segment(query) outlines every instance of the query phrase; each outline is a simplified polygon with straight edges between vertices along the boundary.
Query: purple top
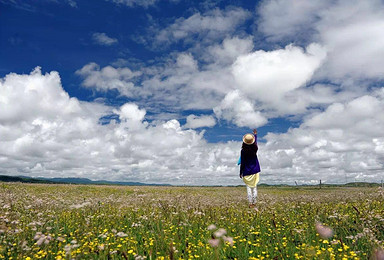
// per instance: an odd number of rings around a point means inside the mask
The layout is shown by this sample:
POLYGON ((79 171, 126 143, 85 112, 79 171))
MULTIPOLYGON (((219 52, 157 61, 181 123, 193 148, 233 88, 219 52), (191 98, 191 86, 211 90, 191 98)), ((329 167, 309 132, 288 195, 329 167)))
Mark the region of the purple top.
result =
POLYGON ((241 152, 241 156, 240 173, 243 176, 251 175, 260 172, 260 167, 259 162, 257 156, 257 152, 258 148, 257 143, 257 135, 255 135, 255 140, 254 144, 250 145, 243 143, 241 152))

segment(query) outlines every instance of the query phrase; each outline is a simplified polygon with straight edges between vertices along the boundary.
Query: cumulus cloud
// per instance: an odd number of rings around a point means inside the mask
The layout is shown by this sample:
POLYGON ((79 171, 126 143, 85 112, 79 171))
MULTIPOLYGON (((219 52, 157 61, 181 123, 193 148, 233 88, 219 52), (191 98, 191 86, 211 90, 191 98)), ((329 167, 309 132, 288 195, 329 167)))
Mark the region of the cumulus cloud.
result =
POLYGON ((214 111, 216 115, 219 119, 224 119, 230 122, 232 122, 236 125, 242 127, 246 126, 252 128, 261 126, 267 123, 267 119, 258 111, 255 111, 254 106, 251 101, 246 98, 237 90, 235 90, 227 94, 219 106, 215 107, 214 111))
POLYGON ((368 135, 371 137, 376 138, 381 136, 382 127, 384 122, 384 114, 380 112, 384 110, 384 105, 381 98, 370 95, 364 95, 366 96, 359 97, 345 104, 341 103, 334 103, 327 108, 324 112, 314 116, 305 122, 305 125, 311 127, 319 129, 335 129, 349 127, 350 131, 352 135, 362 135, 360 136, 368 135))
POLYGON ((302 39, 319 42, 328 49, 328 57, 326 63, 323 68, 323 77, 339 80, 347 77, 357 79, 382 79, 384 74, 384 63, 382 58, 384 47, 384 37, 381 32, 384 22, 384 15, 381 11, 384 6, 382 1, 375 0, 361 1, 323 1, 313 2, 292 0, 292 1, 275 0, 271 1, 264 1, 259 10, 260 17, 259 24, 259 31, 265 34, 273 41, 279 41, 283 39, 290 41, 297 41, 299 32, 303 35, 302 39))
POLYGON ((307 180, 307 176, 311 175, 313 179, 320 179, 329 183, 337 183, 357 181, 380 181, 380 175, 384 168, 383 161, 383 143, 384 111, 383 88, 374 93, 353 99, 347 102, 331 104, 325 111, 307 117, 300 127, 291 129, 287 133, 279 134, 268 134, 265 138, 267 142, 261 157, 266 164, 265 171, 273 174, 280 174, 283 181, 283 173, 288 174, 289 178, 301 181, 307 180), (288 168, 281 169, 283 165, 288 168))
POLYGON ((185 123, 184 128, 195 128, 208 127, 212 127, 216 125, 216 121, 214 117, 212 116, 203 115, 201 116, 197 116, 192 114, 186 117, 186 125, 185 123))
POLYGON ((89 63, 75 73, 84 78, 82 85, 99 91, 118 90, 120 94, 136 99, 152 113, 166 106, 168 110, 173 111, 196 109, 212 109, 218 118, 235 124, 239 126, 261 126, 267 122, 267 118, 296 113, 304 113, 308 107, 314 104, 325 104, 334 100, 335 92, 316 86, 309 89, 301 89, 310 79, 325 57, 325 50, 320 45, 314 44, 309 45, 305 50, 297 46, 289 45, 284 49, 267 52, 262 50, 251 52, 253 45, 251 38, 242 38, 234 37, 225 39, 219 44, 212 45, 208 50, 205 59, 208 64, 201 66, 195 56, 187 52, 179 53, 167 61, 166 65, 140 68, 140 71, 132 71, 126 67, 115 68, 109 65, 103 68, 94 63, 89 63))
POLYGON ((113 45, 119 42, 118 41, 118 40, 114 38, 112 38, 106 35, 106 33, 93 33, 92 38, 94 42, 95 43, 101 45, 108 46, 113 45))
MULTIPOLYGON (((83 102, 69 96, 63 89, 57 72, 42 74, 40 67, 27 75, 10 74, 0 81, 0 171, 5 174, 39 176, 74 176, 101 179, 181 184, 240 184, 237 162, 243 133, 239 133, 239 141, 213 144, 204 140, 204 131, 193 130, 203 127, 214 127, 221 119, 240 127, 263 127, 276 117, 297 116, 299 126, 290 128, 286 133, 268 133, 259 145, 259 157, 262 169, 261 182, 273 183, 316 182, 320 179, 328 183, 358 180, 378 181, 383 172, 384 150, 384 138, 382 133, 384 118, 384 90, 377 82, 383 78, 383 27, 382 1, 374 0, 348 2, 340 0, 315 2, 270 0, 259 5, 258 35, 249 35, 241 27, 252 18, 251 13, 241 8, 213 9, 207 12, 197 12, 188 17, 179 18, 164 28, 156 27, 153 36, 148 40, 165 47, 175 43, 186 48, 181 51, 174 51, 154 65, 138 64, 135 70, 127 66, 128 60, 118 59, 109 66, 101 67, 95 63, 88 63, 75 73, 83 79, 82 86, 103 92, 112 90, 129 98, 130 102, 118 107, 110 107, 99 103, 83 102), (273 50, 258 49, 260 36, 268 38, 273 50), (192 110, 198 115, 189 115, 183 127, 176 118, 181 118, 180 113, 192 110), (116 118, 105 124, 101 124, 103 118, 116 118), (215 115, 205 115, 207 110, 212 110, 215 115)), ((118 44, 118 40, 103 33, 94 34, 95 43, 106 45, 118 44)), ((117 0, 113 2, 131 6, 151 7, 157 1, 133 1, 117 0)))
POLYGON ((311 79, 316 69, 319 67, 326 56, 325 50, 317 44, 312 44, 307 47, 305 51, 299 47, 291 45, 286 46, 285 49, 280 49, 268 52, 260 50, 255 52, 244 55, 238 57, 232 68, 232 72, 237 83, 238 88, 249 98, 266 104, 266 108, 271 108, 275 109, 281 113, 290 112, 290 103, 283 97, 288 93, 302 86, 311 79))
MULTIPOLYGON (((236 185, 242 182, 237 178, 239 169, 236 164, 241 146, 241 134, 238 142, 216 143, 207 143, 203 136, 204 132, 198 132, 181 126, 178 120, 157 121, 150 124, 146 120, 146 110, 134 103, 127 103, 115 109, 98 103, 82 102, 70 96, 63 90, 58 72, 42 74, 40 68, 36 68, 31 74, 26 75, 10 74, 0 81, 0 167, 3 174, 54 177, 74 176, 100 179, 179 184, 236 185), (104 116, 114 114, 120 116, 118 121, 113 120, 108 124, 100 124, 99 119, 104 116)), ((346 101, 336 103, 321 112, 314 112, 306 117, 298 128, 292 128, 286 133, 276 134, 270 133, 265 136, 266 143, 259 143, 259 157, 262 169, 261 181, 269 183, 305 183, 316 182, 320 179, 327 183, 351 181, 378 181, 383 170, 384 150, 384 137, 382 133, 384 126, 384 88, 378 88, 372 93, 346 101)), ((252 126, 261 125, 266 121, 254 109, 252 104, 242 112, 243 106, 236 107, 236 104, 247 104, 239 92, 233 92, 225 98, 220 108, 231 110, 239 109, 240 113, 234 113, 230 119, 248 123, 259 117, 252 126)), ((209 118, 191 116, 189 123, 196 126, 209 118)))
POLYGON ((233 66, 233 73, 240 89, 250 97, 255 99, 273 101, 281 98, 284 94, 305 84, 312 76, 314 72, 325 58, 325 52, 322 47, 316 44, 312 44, 307 47, 306 51, 299 47, 289 45, 282 49, 268 52, 260 50, 243 56, 239 56, 233 66))
MULTIPOLYGON (((31 74, 26 75, 10 74, 0 81, 0 153, 0 169, 3 174, 51 177, 62 177, 69 176, 101 179, 180 184, 230 184, 233 180, 232 172, 239 143, 218 144, 209 144, 204 139, 203 134, 190 129, 186 130, 182 128, 177 120, 159 121, 149 124, 146 120, 146 111, 133 103, 127 103, 118 108, 113 108, 97 103, 81 102, 75 98, 71 98, 63 89, 57 72, 42 74, 40 68, 36 68, 31 74), (120 121, 113 120, 108 124, 100 124, 99 119, 104 115, 118 114, 120 121)), ((203 121, 205 117, 201 117, 191 124, 197 124, 199 119, 203 121)))
POLYGON ((42 114, 43 112, 45 118, 54 119, 58 113, 62 114, 65 120, 71 118, 73 114, 76 114, 80 112, 80 105, 78 100, 74 98, 70 98, 67 93, 61 91, 60 78, 57 72, 53 72, 41 78, 41 69, 38 67, 32 71, 30 75, 25 75, 9 74, 2 85, 1 90, 0 106, 1 108, 0 118, 1 122, 9 124, 24 122, 31 123, 29 119, 35 115, 42 114), (56 100, 55 105, 51 105, 52 99, 56 100), (44 85, 50 86, 45 88, 44 85))

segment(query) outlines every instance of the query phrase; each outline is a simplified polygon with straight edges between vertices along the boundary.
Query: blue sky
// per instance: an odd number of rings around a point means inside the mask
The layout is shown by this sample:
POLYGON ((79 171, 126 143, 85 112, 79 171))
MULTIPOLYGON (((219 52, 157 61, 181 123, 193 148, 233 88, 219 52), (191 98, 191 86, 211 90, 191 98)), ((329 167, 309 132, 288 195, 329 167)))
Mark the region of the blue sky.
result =
POLYGON ((297 0, 254 1, 112 0, 85 1, 69 0, 64 1, 44 0, 38 1, 0 0, 0 98, 0 133, 3 137, 0 150, 1 172, 12 175, 76 177, 178 184, 239 184, 237 161, 242 135, 255 127, 259 129, 260 155, 264 183, 316 183, 321 175, 326 183, 358 180, 381 181, 384 165, 383 112, 384 39, 381 33, 384 15, 379 12, 383 6, 382 1, 332 1, 312 2, 297 0))

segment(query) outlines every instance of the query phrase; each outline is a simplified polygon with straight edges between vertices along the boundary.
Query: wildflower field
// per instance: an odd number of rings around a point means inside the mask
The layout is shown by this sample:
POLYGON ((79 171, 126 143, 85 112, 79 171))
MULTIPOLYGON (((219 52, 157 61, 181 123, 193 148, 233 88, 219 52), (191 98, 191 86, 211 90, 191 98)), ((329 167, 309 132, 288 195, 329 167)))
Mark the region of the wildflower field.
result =
POLYGON ((11 259, 207 259, 381 259, 384 253, 382 249, 384 244, 384 192, 378 188, 259 188, 258 210, 248 207, 245 187, 137 187, 0 183, 0 258, 11 259))

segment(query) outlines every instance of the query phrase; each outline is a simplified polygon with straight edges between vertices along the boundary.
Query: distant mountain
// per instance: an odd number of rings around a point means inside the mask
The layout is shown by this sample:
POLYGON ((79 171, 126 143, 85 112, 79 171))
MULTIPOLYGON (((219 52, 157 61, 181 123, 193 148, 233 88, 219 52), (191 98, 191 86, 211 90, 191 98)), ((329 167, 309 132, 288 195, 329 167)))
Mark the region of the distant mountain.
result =
POLYGON ((378 183, 361 182, 354 182, 350 183, 347 183, 342 186, 351 187, 379 187, 382 185, 378 183))
POLYGON ((172 186, 169 184, 149 184, 137 182, 129 182, 109 181, 103 180, 95 181, 85 178, 44 178, 40 177, 38 178, 34 178, 26 176, 12 176, 0 175, 0 181, 5 182, 16 182, 33 183, 37 183, 60 184, 83 184, 106 185, 113 185, 136 186, 172 186))
POLYGON ((15 182, 32 183, 48 183, 52 184, 55 183, 55 182, 47 180, 37 179, 28 177, 20 176, 12 176, 0 175, 0 181, 3 182, 15 182))
POLYGON ((95 181, 85 178, 37 178, 37 179, 50 181, 62 183, 81 184, 92 184, 103 185, 101 184, 108 185, 115 185, 134 186, 172 186, 169 184, 149 184, 138 182, 131 182, 111 181, 101 180, 95 181))

